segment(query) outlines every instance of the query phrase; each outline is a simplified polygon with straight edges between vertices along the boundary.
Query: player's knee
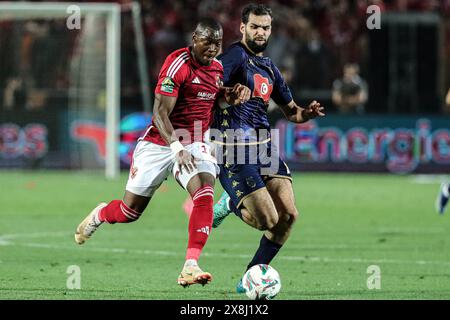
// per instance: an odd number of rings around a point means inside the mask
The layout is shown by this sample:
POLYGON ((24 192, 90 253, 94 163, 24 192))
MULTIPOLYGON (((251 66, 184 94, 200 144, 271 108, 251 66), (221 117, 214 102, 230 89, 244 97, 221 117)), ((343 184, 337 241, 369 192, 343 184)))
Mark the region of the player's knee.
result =
POLYGON ((278 216, 276 215, 265 215, 260 221, 258 230, 269 230, 276 226, 278 222, 278 216))
POLYGON ((274 216, 270 217, 267 221, 267 229, 269 230, 276 226, 278 224, 278 220, 279 220, 278 216, 274 216))
POLYGON ((299 214, 296 208, 294 208, 281 215, 280 220, 284 220, 287 224, 291 225, 295 223, 298 218, 299 214))

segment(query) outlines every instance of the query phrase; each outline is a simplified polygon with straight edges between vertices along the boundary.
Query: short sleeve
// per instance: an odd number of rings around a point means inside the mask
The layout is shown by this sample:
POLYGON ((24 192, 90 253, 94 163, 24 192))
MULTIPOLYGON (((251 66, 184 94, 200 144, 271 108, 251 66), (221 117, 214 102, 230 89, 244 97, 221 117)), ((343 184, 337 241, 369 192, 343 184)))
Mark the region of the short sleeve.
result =
POLYGON ((278 105, 286 105, 290 103, 293 99, 291 92, 281 73, 277 67, 272 63, 272 70, 274 74, 274 88, 271 97, 278 105))
POLYGON ((178 55, 172 54, 167 57, 160 71, 158 78, 158 82, 155 89, 155 93, 164 95, 169 96, 177 97, 179 89, 186 80, 187 76, 187 67, 186 62, 189 58, 188 53, 184 52, 178 55))

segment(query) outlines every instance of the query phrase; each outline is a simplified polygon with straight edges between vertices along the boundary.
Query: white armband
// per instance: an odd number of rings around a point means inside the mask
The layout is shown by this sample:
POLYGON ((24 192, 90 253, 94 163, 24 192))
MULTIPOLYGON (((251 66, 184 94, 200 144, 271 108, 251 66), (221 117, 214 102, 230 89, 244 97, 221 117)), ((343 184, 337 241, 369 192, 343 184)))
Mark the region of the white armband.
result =
POLYGON ((179 153, 180 151, 185 150, 184 146, 179 142, 181 141, 175 141, 170 144, 170 147, 172 151, 175 155, 179 153))

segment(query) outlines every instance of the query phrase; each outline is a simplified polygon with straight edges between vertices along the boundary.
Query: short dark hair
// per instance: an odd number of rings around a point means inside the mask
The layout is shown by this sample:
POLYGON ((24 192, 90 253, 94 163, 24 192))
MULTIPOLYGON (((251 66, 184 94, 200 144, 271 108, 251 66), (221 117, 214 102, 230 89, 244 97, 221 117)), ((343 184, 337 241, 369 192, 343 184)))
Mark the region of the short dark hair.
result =
POLYGON ((203 17, 205 18, 201 18, 198 22, 195 31, 198 31, 208 29, 206 28, 211 29, 214 31, 218 31, 222 30, 222 26, 221 25, 218 21, 213 18, 209 17, 203 17))
POLYGON ((272 18, 273 18, 271 8, 264 4, 260 4, 250 3, 243 8, 241 17, 241 21, 245 24, 247 24, 249 19, 249 16, 251 13, 257 16, 268 15, 272 18))

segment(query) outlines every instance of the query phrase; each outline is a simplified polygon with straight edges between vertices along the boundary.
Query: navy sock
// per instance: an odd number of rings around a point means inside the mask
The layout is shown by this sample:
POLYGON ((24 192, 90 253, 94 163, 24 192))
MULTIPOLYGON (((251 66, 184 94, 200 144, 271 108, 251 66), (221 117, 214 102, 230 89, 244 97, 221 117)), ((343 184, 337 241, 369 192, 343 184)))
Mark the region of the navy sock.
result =
POLYGON ((255 254, 252 260, 247 267, 247 270, 251 268, 253 266, 259 264, 269 264, 276 255, 282 246, 281 244, 278 244, 270 240, 264 235, 263 235, 260 241, 260 245, 255 254))
POLYGON ((242 213, 241 214, 241 209, 237 208, 233 201, 232 201, 230 197, 229 201, 229 205, 230 211, 231 211, 242 220, 243 220, 242 213))

